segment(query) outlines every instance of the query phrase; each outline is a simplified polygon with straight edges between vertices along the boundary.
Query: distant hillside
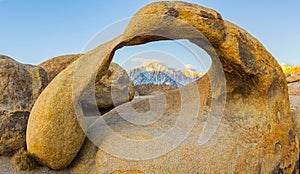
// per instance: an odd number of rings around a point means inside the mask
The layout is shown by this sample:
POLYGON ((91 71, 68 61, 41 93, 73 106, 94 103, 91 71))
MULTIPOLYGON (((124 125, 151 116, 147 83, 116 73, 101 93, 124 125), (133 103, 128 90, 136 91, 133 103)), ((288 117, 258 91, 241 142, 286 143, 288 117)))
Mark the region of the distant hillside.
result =
POLYGON ((134 84, 134 85, 151 84, 159 85, 164 84, 176 87, 181 87, 194 81, 200 78, 203 73, 199 74, 196 73, 189 70, 186 70, 180 71, 169 68, 161 64, 155 62, 142 66, 138 67, 128 72, 128 73, 134 84))

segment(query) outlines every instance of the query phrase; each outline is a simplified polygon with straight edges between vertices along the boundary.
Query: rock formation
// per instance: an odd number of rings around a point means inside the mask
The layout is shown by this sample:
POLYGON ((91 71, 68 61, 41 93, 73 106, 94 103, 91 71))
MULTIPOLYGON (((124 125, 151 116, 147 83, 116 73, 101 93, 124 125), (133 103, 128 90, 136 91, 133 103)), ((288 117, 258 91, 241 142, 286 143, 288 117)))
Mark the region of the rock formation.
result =
POLYGON ((26 65, 20 63, 4 55, 0 55, 0 89, 1 93, 0 98, 0 155, 6 155, 14 153, 17 150, 25 146, 25 137, 27 122, 31 108, 40 94, 47 84, 47 76, 45 71, 41 68, 36 66, 26 65))
MULTIPOLYGON (((79 125, 76 116, 72 99, 72 87, 78 87, 76 86, 72 86, 73 78, 73 74, 77 63, 76 61, 69 66, 66 71, 62 71, 49 85, 41 95, 33 108, 28 122, 27 137, 27 144, 29 152, 33 153, 38 158, 39 162, 54 169, 61 169, 67 167, 74 158, 81 147, 85 136, 82 129, 79 125)), ((86 113, 93 114, 98 112, 98 107, 105 110, 131 100, 134 96, 134 92, 133 85, 125 71, 119 65, 112 63, 107 72, 100 69, 91 88, 87 88, 82 96, 81 106, 82 105, 86 113), (93 104, 92 97, 96 97, 95 103, 93 104)))
POLYGON ((199 172, 214 173, 237 173, 246 171, 249 173, 296 172, 298 165, 298 142, 293 125, 289 104, 286 80, 281 68, 271 54, 263 47, 261 43, 244 30, 233 24, 224 20, 217 12, 199 6, 181 2, 158 2, 149 5, 140 10, 132 19, 123 35, 110 42, 97 48, 93 51, 94 59, 99 56, 101 64, 107 64, 111 59, 111 55, 115 50, 124 46, 140 44, 163 39, 187 39, 206 50, 211 56, 213 63, 208 73, 196 83, 166 94, 166 107, 164 113, 156 123, 142 126, 136 125, 126 119, 139 119, 140 115, 149 111, 149 102, 152 103, 150 111, 158 113, 160 111, 152 108, 159 108, 162 104, 159 96, 148 99, 140 100, 120 106, 106 114, 91 125, 87 131, 88 135, 99 147, 95 159, 96 163, 90 172, 107 173, 119 171, 141 171, 145 173, 195 173, 199 172), (159 137, 172 128, 188 128, 192 123, 196 123, 185 140, 170 152, 162 154, 172 143, 176 144, 177 137, 185 132, 159 137), (208 134, 214 130, 214 124, 222 114, 222 119, 215 133, 210 137, 206 137, 207 142, 201 138, 199 143, 199 135, 208 134), (226 84, 218 78, 218 61, 220 61, 226 80, 226 84), (178 117, 187 119, 177 126, 178 117), (162 155, 151 158, 151 153, 154 154, 161 151, 162 155), (226 102, 223 114, 221 105, 224 98, 226 102), (114 132, 109 131, 105 128, 103 120, 114 132), (155 140, 154 144, 143 142, 149 139, 155 140), (208 39, 217 55, 213 53, 212 48, 208 46, 208 39), (201 32, 205 37, 198 35, 194 29, 201 32), (194 112, 198 113, 196 119, 192 116, 194 112), (132 113, 131 107, 139 112, 132 113), (196 84, 198 91, 192 88, 196 84), (130 117, 123 118, 130 113, 130 117), (136 161, 132 159, 145 159, 136 161), (138 142, 129 140, 139 140, 138 142))
POLYGON ((74 158, 81 147, 85 136, 84 132, 99 148, 95 156, 93 165, 86 167, 84 172, 99 173, 128 173, 132 172, 147 173, 225 173, 290 173, 298 171, 298 138, 295 131, 290 110, 286 80, 281 68, 271 54, 265 49, 261 43, 244 30, 237 26, 222 19, 221 15, 215 11, 196 5, 177 1, 175 2, 156 2, 145 7, 135 14, 124 33, 120 36, 102 45, 87 53, 60 73, 40 96, 30 115, 27 133, 28 150, 32 153, 44 164, 55 169, 65 168, 74 158), (107 72, 114 53, 118 49, 127 46, 136 45, 165 39, 187 39, 207 51, 212 60, 212 65, 209 71, 204 77, 185 87, 160 95, 127 103, 116 108, 102 116, 86 117, 80 104, 84 92, 94 83, 97 76, 101 77, 107 72))
POLYGON ((73 62, 79 58, 79 57, 83 55, 84 54, 72 54, 70 55, 66 55, 55 57, 40 64, 38 66, 42 67, 47 73, 48 78, 49 82, 49 83, 62 71, 73 62))
POLYGON ((28 122, 26 137, 28 151, 36 156, 39 162, 54 169, 60 169, 64 168, 74 159, 84 140, 85 136, 83 131, 77 122, 77 118, 73 109, 72 96, 72 83, 73 71, 76 64, 75 62, 67 67, 71 71, 64 71, 59 74, 47 87, 41 94, 31 112, 28 122))

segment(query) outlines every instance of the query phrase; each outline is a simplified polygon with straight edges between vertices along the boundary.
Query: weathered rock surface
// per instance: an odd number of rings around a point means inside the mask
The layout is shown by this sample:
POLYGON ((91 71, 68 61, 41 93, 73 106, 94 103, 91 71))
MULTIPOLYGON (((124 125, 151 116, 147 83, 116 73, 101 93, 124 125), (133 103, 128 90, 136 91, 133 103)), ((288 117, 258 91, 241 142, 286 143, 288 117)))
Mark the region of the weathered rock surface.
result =
POLYGON ((80 168, 81 172, 100 173, 234 173, 292 173, 298 171, 298 138, 294 129, 290 110, 286 80, 281 68, 271 54, 267 52, 263 45, 244 30, 235 25, 223 20, 221 16, 216 11, 184 2, 158 2, 149 5, 140 10, 132 19, 123 35, 88 52, 56 77, 39 98, 30 116, 27 139, 29 151, 35 154, 43 164, 57 169, 65 167, 76 155, 84 140, 84 134, 79 125, 99 148, 94 159, 95 163, 88 161, 89 167, 80 168), (164 39, 187 39, 206 50, 212 59, 212 66, 208 73, 196 82, 174 91, 144 99, 138 100, 119 106, 101 117, 84 117, 80 104, 82 95, 95 81, 98 72, 99 77, 103 76, 108 70, 114 51, 124 46, 136 45, 164 39), (218 75, 224 71, 224 79, 218 75), (220 60, 223 69, 218 69, 220 60), (92 124, 84 122, 92 120, 92 124), (72 84, 70 77, 74 77, 72 84), (76 121, 76 113, 78 118, 79 122, 76 121), (208 46, 209 41, 213 47, 208 46), (221 107, 225 102, 225 108, 221 107))
POLYGON ((76 64, 75 62, 68 67, 73 68, 69 71, 64 71, 59 74, 47 87, 41 94, 31 111, 28 122, 26 138, 27 146, 27 150, 31 153, 36 156, 39 162, 53 169, 61 169, 66 167, 73 160, 80 148, 84 140, 85 136, 83 131, 79 125, 73 108, 72 95, 72 89, 73 71, 76 64))
POLYGON ((77 60, 79 57, 83 55, 84 54, 70 54, 72 55, 67 55, 55 57, 40 64, 38 66, 42 67, 47 73, 48 79, 50 83, 61 71, 62 71, 73 62, 77 60))
POLYGON ((42 68, 35 66, 22 64, 4 55, 0 55, 0 92, 1 90, 0 99, 0 155, 6 155, 11 154, 23 147, 25 147, 25 137, 27 122, 31 108, 40 94, 47 84, 47 79, 46 72, 42 68))
MULTIPOLYGON (((38 99, 30 115, 27 131, 27 143, 28 151, 32 153, 38 158, 39 162, 53 169, 62 169, 67 167, 72 161, 80 149, 85 137, 84 133, 77 120, 76 114, 74 109, 75 105, 73 102, 72 97, 73 77, 77 62, 73 62, 66 70, 61 72, 48 86, 38 99)), ((111 64, 108 70, 103 71, 103 67, 100 67, 99 72, 91 85, 91 89, 95 89, 95 93, 91 92, 90 88, 86 88, 85 93, 82 98, 85 98, 79 102, 85 107, 87 113, 91 110, 91 112, 98 112, 97 105, 101 109, 111 108, 115 105, 121 104, 132 99, 134 95, 133 85, 126 73, 126 71, 116 64, 111 64), (90 96, 96 97, 96 106, 92 104, 94 100, 90 100, 90 96), (112 98, 112 96, 119 97, 117 98, 112 98), (89 101, 85 101, 88 97, 89 101)), ((108 68, 108 63, 104 68, 108 68)), ((76 84, 73 89, 78 87, 76 84)))
POLYGON ((291 75, 287 77, 287 82, 290 83, 299 82, 300 80, 300 72, 299 74, 291 75))
POLYGON ((94 71, 92 65, 98 62, 102 65, 107 65, 111 60, 114 51, 124 46, 135 45, 165 39, 187 39, 206 50, 212 59, 212 66, 208 73, 195 83, 165 94, 165 103, 160 95, 145 99, 135 101, 119 106, 98 119, 87 128, 88 135, 100 148, 95 156, 96 164, 87 171, 94 173, 107 173, 133 171, 144 173, 241 173, 290 173, 297 172, 299 155, 298 146, 298 138, 294 129, 289 103, 286 79, 278 63, 259 41, 238 26, 223 20, 221 16, 213 10, 183 2, 158 2, 149 5, 140 10, 132 19, 123 35, 106 44, 100 46, 86 55, 79 64, 86 65, 86 69, 82 69, 77 75, 90 74, 83 78, 78 78, 78 88, 74 91, 75 102, 89 82, 94 71), (151 110, 153 119, 160 115, 154 124, 150 118, 143 116, 151 110), (220 71, 224 71, 226 83, 216 77, 220 71), (204 37, 211 43, 217 55, 216 57, 204 37), (189 135, 181 141, 177 139, 186 133, 189 135), (218 69, 218 61, 222 62, 222 70, 218 69), (224 98, 226 103, 223 111, 221 106, 224 98), (195 30, 200 31, 205 37, 199 36, 195 30), (144 121, 152 124, 135 124, 144 121), (191 132, 184 130, 192 126, 191 132), (175 149, 171 145, 178 143, 175 149), (85 62, 93 62, 88 66, 85 62), (111 129, 105 129, 107 124, 111 129), (227 85, 224 92, 223 85, 227 85), (218 124, 218 117, 222 118, 218 124), (219 128, 214 130, 215 124, 219 128), (193 89, 196 84, 197 90, 193 89), (132 112, 132 108, 137 112, 132 112), (192 116, 196 113, 196 117, 192 116))

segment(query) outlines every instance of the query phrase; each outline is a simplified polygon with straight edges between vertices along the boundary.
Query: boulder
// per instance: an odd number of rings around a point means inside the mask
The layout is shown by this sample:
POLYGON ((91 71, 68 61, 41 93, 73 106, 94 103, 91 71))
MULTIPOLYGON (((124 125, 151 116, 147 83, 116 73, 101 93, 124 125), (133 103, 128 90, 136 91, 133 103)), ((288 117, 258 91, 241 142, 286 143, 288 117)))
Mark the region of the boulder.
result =
POLYGON ((71 70, 61 72, 47 87, 41 94, 33 107, 29 117, 26 136, 27 150, 36 157, 39 162, 53 169, 61 169, 67 167, 76 155, 80 148, 85 138, 84 132, 77 122, 77 118, 73 108, 72 97, 72 83, 73 71, 76 64, 75 62, 69 66, 71 70))
POLYGON ((292 75, 291 75, 287 77, 287 82, 290 83, 299 82, 300 80, 300 73, 292 75))
POLYGON ((22 64, 4 55, 0 55, 0 89, 1 93, 0 98, 0 155, 7 155, 12 154, 18 150, 26 145, 25 140, 25 136, 28 118, 32 107, 39 95, 46 86, 47 84, 47 77, 46 73, 42 68, 35 66, 22 64))
POLYGON ((84 90, 93 80, 96 67, 108 67, 114 53, 117 49, 127 46, 142 44, 154 41, 170 39, 187 39, 207 51, 212 60, 212 66, 204 77, 189 85, 167 93, 138 100, 122 105, 88 123, 84 114, 78 112, 79 122, 86 131, 87 135, 99 148, 95 158, 95 164, 85 171, 93 173, 129 173, 133 171, 144 173, 244 173, 294 173, 298 172, 299 148, 298 139, 293 124, 289 103, 286 79, 279 64, 260 42, 243 29, 223 19, 218 12, 196 5, 183 2, 162 2, 149 4, 134 15, 123 34, 115 39, 96 48, 87 54, 78 61, 79 67, 75 76, 75 83, 77 88, 73 89, 73 98, 75 103, 80 101, 80 97, 84 90))
POLYGON ((132 100, 134 96, 134 91, 133 84, 130 79, 126 71, 121 67, 117 64, 112 62, 109 67, 108 71, 101 77, 97 76, 96 78, 95 87, 95 95, 98 108, 102 109, 111 108, 132 100))
POLYGON ((38 66, 42 67, 47 73, 48 79, 50 83, 61 71, 62 71, 73 62, 79 58, 79 57, 83 55, 84 54, 72 54, 70 55, 66 55, 55 57, 40 64, 38 66))
MULTIPOLYGON (((118 64, 111 64, 110 68, 108 64, 102 65, 97 72, 90 88, 85 88, 85 94, 81 93, 83 99, 79 102, 74 102, 72 97, 76 97, 73 93, 73 89, 81 90, 82 86, 73 84, 74 73, 77 69, 79 59, 70 65, 55 78, 53 80, 44 91, 38 99, 34 107, 33 108, 29 118, 26 138, 28 151, 34 155, 40 163, 45 165, 53 169, 61 169, 65 168, 70 164, 77 154, 81 147, 85 138, 85 135, 83 130, 78 123, 75 108, 78 103, 84 107, 85 113, 98 113, 97 105, 102 109, 123 103, 132 99, 134 94, 133 85, 125 71, 118 64), (120 97, 113 100, 112 96, 116 96, 120 97), (90 98, 97 97, 97 101, 90 98)), ((85 84, 86 80, 85 75, 77 77, 85 82, 80 81, 80 83, 85 84)), ((81 61, 88 62, 86 57, 84 56, 81 61)), ((88 56, 93 53, 88 53, 86 56, 88 56)))

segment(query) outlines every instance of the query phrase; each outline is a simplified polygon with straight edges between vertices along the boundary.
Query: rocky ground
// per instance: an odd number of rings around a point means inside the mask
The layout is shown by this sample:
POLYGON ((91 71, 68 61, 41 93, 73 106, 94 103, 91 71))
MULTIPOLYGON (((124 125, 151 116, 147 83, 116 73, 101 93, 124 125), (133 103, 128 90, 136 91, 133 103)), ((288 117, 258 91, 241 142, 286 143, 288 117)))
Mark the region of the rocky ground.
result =
MULTIPOLYGON (((68 170, 58 171, 49 169, 48 167, 39 167, 33 171, 18 171, 14 165, 11 157, 0 156, 0 168, 1 174, 37 174, 35 173, 44 174, 66 174, 71 172, 68 170)), ((291 105, 291 109, 293 114, 294 121, 299 131, 300 125, 300 87, 299 89, 300 83, 300 77, 299 80, 294 81, 290 83, 289 84, 289 93, 291 105)), ((134 89, 143 89, 143 94, 150 94, 154 92, 157 90, 160 92, 167 90, 173 90, 173 88, 170 88, 163 85, 161 86, 163 87, 159 88, 159 85, 154 85, 156 89, 146 90, 147 89, 149 89, 149 85, 147 85, 147 88, 145 86, 136 88, 134 89)))
POLYGON ((62 171, 58 171, 48 169, 50 168, 44 167, 40 167, 32 171, 18 171, 15 167, 12 162, 12 158, 3 156, 0 156, 0 168, 1 174, 66 174, 70 172, 68 170, 62 171))
POLYGON ((156 95, 154 94, 162 93, 172 90, 177 89, 177 87, 166 85, 164 84, 160 85, 148 84, 144 84, 142 85, 138 85, 134 86, 135 94, 137 96, 156 95))

